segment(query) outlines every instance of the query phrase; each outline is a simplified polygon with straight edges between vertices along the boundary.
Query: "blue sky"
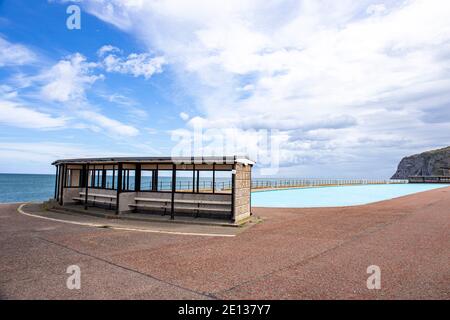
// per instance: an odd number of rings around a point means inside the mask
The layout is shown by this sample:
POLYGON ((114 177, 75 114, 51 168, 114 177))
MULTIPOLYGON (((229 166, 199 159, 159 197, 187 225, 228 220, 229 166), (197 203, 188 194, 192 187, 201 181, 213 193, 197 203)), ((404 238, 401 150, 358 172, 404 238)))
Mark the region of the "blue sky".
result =
POLYGON ((258 162, 257 175, 308 177, 348 177, 387 178, 393 173, 400 158, 405 155, 448 145, 450 128, 450 20, 450 6, 447 1, 319 1, 228 1, 224 2, 131 0, 125 1, 13 1, 5 0, 0 2, 0 172, 52 173, 51 161, 60 158, 99 156, 247 154, 258 162), (81 30, 69 30, 66 26, 67 6, 77 4, 81 10, 81 30))

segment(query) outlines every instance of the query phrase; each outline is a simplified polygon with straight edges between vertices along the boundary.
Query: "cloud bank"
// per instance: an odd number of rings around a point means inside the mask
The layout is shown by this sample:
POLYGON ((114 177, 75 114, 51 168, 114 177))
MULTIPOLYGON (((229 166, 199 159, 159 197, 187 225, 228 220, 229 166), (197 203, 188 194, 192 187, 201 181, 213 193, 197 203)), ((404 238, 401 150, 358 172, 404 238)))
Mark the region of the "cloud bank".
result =
POLYGON ((36 55, 29 49, 27 47, 20 44, 15 44, 8 41, 0 36, 0 67, 11 66, 15 66, 27 64, 35 62, 37 59, 36 55))
MULTIPOLYGON (((165 62, 162 56, 153 56, 147 53, 139 54, 133 53, 125 57, 118 56, 121 50, 108 44, 98 49, 99 61, 88 61, 85 56, 78 52, 64 57, 50 66, 41 68, 36 74, 28 75, 19 73, 12 76, 12 84, 0 86, 0 124, 16 127, 41 130, 74 128, 91 130, 97 133, 103 133, 115 138, 122 138, 133 137, 139 135, 139 130, 133 126, 112 118, 102 113, 100 108, 91 104, 87 97, 87 91, 91 89, 94 83, 105 79, 105 75, 101 73, 103 71, 107 73, 114 72, 131 75, 136 77, 141 76, 148 80, 154 73, 161 73, 165 62), (19 92, 23 89, 32 90, 30 94, 24 96, 19 92), (47 111, 39 111, 44 107, 47 111)), ((9 42, 0 37, 0 47, 3 51, 0 55, 0 66, 18 66, 28 65, 39 61, 34 53, 25 46, 9 42)), ((146 112, 136 107, 135 102, 121 95, 115 94, 107 97, 108 101, 128 107, 127 112, 135 117, 146 118, 146 112)))
POLYGON ((218 5, 215 1, 98 1, 83 2, 85 10, 143 41, 151 52, 160 52, 177 72, 179 85, 194 97, 198 114, 187 122, 202 121, 206 127, 248 129, 279 129, 286 137, 280 145, 280 159, 286 165, 309 166, 307 172, 316 173, 313 165, 322 164, 332 171, 332 163, 343 170, 351 167, 362 172, 379 167, 382 175, 389 175, 399 158, 405 154, 448 144, 450 136, 449 108, 450 98, 450 2, 437 0, 380 1, 333 1, 329 0, 275 1, 229 0, 218 5), (444 114, 436 120, 434 114, 444 114))

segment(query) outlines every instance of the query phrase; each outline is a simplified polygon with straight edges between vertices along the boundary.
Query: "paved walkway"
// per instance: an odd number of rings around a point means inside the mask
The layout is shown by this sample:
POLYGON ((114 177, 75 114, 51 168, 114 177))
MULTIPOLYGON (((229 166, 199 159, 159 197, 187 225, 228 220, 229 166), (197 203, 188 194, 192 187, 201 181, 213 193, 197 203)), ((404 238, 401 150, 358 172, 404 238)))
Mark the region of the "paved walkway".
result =
POLYGON ((233 298, 308 299, 384 299, 412 299, 425 298, 450 299, 450 188, 435 190, 369 205, 343 208, 290 209, 254 208, 254 214, 263 217, 264 221, 232 237, 216 237, 142 232, 90 227, 31 217, 17 212, 18 204, 0 204, 0 298, 78 299, 82 298, 149 299, 200 299, 233 298), (73 263, 81 267, 81 290, 67 290, 66 285, 66 268, 73 263), (367 269, 368 265, 378 265, 381 269, 381 290, 366 289, 367 269))
POLYGON ((232 237, 252 226, 258 223, 258 219, 254 218, 247 224, 243 226, 228 224, 221 225, 220 220, 217 224, 214 220, 209 219, 210 223, 206 223, 205 219, 198 218, 182 219, 184 217, 178 217, 172 221, 167 216, 160 219, 159 215, 140 214, 128 215, 137 218, 132 220, 126 219, 122 219, 108 218, 78 213, 67 210, 46 211, 42 210, 42 205, 35 203, 23 204, 18 207, 19 212, 30 217, 70 224, 100 228, 110 228, 116 230, 134 231, 152 233, 200 236, 221 237, 232 237), (196 224, 197 220, 200 223, 196 224))

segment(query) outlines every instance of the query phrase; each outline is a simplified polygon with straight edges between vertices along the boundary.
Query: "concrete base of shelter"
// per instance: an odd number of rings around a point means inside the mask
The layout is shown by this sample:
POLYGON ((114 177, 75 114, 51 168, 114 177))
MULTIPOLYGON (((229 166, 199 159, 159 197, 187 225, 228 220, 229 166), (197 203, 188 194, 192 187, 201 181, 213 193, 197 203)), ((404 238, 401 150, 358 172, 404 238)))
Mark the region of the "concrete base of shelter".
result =
MULTIPOLYGON (((95 206, 88 206, 87 210, 84 209, 84 205, 76 204, 67 204, 63 206, 55 205, 47 209, 53 212, 83 214, 102 218, 111 219, 133 220, 137 221, 177 223, 192 224, 219 226, 238 227, 243 226, 250 222, 255 222, 260 220, 256 217, 251 216, 238 222, 234 222, 228 219, 208 218, 196 217, 185 215, 176 215, 172 221, 169 213, 164 215, 160 213, 127 212, 116 215, 114 211, 107 208, 103 208, 95 206)), ((45 203, 43 207, 46 207, 45 203)))

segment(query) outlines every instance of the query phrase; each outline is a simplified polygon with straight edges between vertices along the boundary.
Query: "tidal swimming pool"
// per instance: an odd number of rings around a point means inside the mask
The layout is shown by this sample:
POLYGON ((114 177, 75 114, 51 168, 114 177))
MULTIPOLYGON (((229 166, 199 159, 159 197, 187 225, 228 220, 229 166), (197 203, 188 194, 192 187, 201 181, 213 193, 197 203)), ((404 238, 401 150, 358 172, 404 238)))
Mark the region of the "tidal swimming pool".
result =
POLYGON ((399 197, 416 193, 450 186, 449 184, 383 184, 381 185, 334 186, 276 190, 252 192, 251 202, 253 207, 279 207, 298 208, 321 207, 349 206, 366 204, 399 197))

